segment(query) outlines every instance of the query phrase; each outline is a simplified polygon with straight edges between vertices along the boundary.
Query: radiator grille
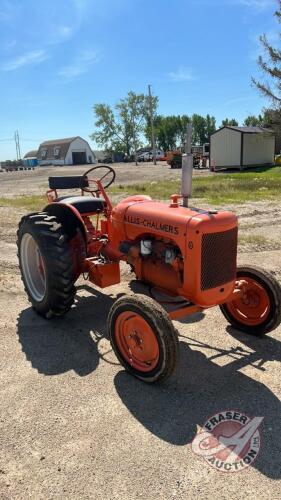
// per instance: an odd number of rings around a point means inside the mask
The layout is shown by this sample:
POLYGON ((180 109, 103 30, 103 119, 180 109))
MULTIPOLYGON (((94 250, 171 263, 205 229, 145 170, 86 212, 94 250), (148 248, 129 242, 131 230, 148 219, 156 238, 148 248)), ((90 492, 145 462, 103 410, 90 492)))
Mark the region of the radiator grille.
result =
POLYGON ((201 290, 206 290, 220 286, 229 282, 235 279, 236 273, 237 238, 238 228, 235 228, 227 231, 216 233, 205 234, 202 238, 201 261, 201 290))

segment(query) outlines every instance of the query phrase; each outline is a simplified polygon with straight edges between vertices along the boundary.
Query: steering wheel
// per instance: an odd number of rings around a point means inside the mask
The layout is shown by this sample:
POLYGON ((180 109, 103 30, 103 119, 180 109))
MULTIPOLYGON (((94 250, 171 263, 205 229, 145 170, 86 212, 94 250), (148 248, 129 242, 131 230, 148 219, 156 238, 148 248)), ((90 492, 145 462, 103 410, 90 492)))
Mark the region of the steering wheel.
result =
POLYGON ((100 191, 100 189, 98 186, 98 181, 105 190, 107 188, 114 182, 116 174, 113 168, 106 165, 101 165, 99 166, 93 167, 84 173, 81 180, 81 190, 85 192, 96 193, 100 191), (101 175, 95 175, 96 170, 102 170, 101 175), (92 188, 91 185, 95 185, 95 189, 92 188))

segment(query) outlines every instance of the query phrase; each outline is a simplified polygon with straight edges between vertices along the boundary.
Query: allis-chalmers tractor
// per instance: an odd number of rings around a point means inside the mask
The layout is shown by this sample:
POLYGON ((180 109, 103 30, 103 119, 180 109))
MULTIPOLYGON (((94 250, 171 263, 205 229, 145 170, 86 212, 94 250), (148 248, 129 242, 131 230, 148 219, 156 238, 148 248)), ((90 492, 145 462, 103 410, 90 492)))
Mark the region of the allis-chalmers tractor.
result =
POLYGON ((156 299, 141 294, 125 295, 115 301, 108 315, 108 328, 112 347, 121 364, 131 373, 143 381, 151 383, 165 379, 171 375, 176 365, 178 356, 178 337, 172 321, 218 305, 228 322, 236 328, 251 335, 263 335, 275 329, 281 321, 281 299, 280 286, 273 276, 261 269, 253 267, 237 267, 237 218, 233 213, 226 211, 207 211, 180 205, 181 195, 172 195, 169 204, 153 200, 149 196, 139 195, 127 197, 113 207, 105 189, 115 181, 115 171, 107 165, 90 168, 83 176, 49 177, 48 204, 42 211, 24 216, 20 223, 18 233, 19 263, 25 290, 34 309, 47 319, 64 315, 73 305, 75 294, 75 283, 80 275, 86 275, 93 284, 102 288, 120 283, 120 261, 127 262, 138 280, 146 283, 151 290, 159 291, 169 297, 169 313, 156 299), (80 188, 82 194, 76 195, 59 196, 58 190, 80 188))

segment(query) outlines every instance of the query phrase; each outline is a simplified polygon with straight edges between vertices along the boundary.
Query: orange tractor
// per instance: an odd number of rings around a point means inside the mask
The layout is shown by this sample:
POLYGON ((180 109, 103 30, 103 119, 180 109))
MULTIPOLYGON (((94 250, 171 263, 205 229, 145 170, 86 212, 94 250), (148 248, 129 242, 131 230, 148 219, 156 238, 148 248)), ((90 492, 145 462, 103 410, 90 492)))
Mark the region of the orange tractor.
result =
POLYGON ((180 204, 181 195, 172 195, 169 204, 153 200, 149 196, 139 195, 127 197, 113 207, 106 191, 115 179, 115 171, 109 166, 100 166, 89 169, 83 176, 49 177, 48 203, 42 211, 24 216, 19 224, 18 235, 19 264, 26 292, 35 311, 47 319, 65 314, 73 305, 75 294, 75 283, 80 275, 86 276, 95 285, 102 288, 120 283, 120 261, 128 262, 137 279, 169 297, 169 312, 153 298, 139 294, 122 296, 113 304, 108 317, 108 328, 112 347, 121 364, 131 373, 143 381, 150 383, 166 379, 172 374, 178 360, 178 337, 172 321, 218 305, 226 319, 236 328, 251 335, 263 335, 275 329, 281 321, 281 294, 279 284, 271 274, 255 267, 237 267, 237 218, 233 213, 226 211, 209 211, 192 208, 180 204), (58 190, 80 188, 81 195, 59 196, 58 190))

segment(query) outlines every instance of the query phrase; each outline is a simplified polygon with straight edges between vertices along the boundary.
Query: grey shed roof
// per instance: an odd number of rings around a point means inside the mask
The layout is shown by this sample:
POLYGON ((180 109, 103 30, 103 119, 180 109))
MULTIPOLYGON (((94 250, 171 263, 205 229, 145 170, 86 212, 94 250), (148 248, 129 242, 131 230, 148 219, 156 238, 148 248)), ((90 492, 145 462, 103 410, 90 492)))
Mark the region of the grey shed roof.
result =
POLYGON ((230 126, 226 126, 226 128, 236 130, 242 133, 254 133, 252 134, 261 133, 272 133, 274 132, 270 129, 269 129, 262 127, 253 127, 255 126, 248 127, 230 126))
POLYGON ((24 158, 36 158, 37 156, 38 151, 36 150, 32 150, 28 152, 24 155, 24 158))
POLYGON ((274 131, 270 129, 262 127, 243 127, 226 125, 216 130, 210 137, 211 137, 216 134, 222 130, 227 129, 233 130, 241 133, 242 134, 266 134, 264 133, 270 134, 274 134, 274 131))

